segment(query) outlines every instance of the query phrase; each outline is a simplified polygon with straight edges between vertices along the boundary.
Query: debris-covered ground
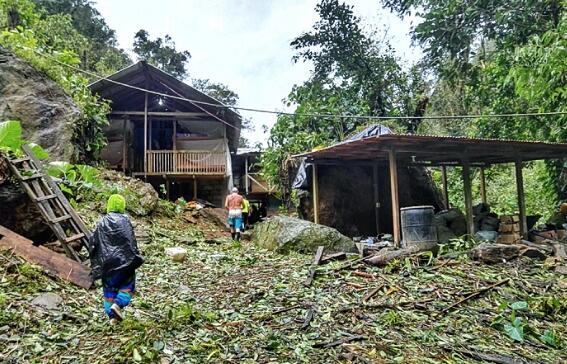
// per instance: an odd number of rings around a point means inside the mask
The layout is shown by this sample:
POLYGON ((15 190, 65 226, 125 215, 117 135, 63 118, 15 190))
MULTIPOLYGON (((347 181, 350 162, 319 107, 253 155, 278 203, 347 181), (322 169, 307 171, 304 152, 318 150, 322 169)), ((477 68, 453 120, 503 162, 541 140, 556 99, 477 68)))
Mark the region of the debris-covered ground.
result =
POLYGON ((100 288, 88 291, 52 279, 9 253, 0 254, 0 363, 92 363, 141 362, 180 363, 190 362, 279 363, 325 363, 342 362, 365 363, 462 363, 482 361, 504 363, 561 363, 567 361, 564 343, 567 339, 567 278, 553 272, 548 263, 528 259, 492 266, 471 262, 464 256, 452 260, 406 261, 394 263, 382 269, 351 260, 331 262, 320 266, 311 288, 303 286, 314 257, 294 254, 284 256, 256 248, 250 242, 234 243, 223 237, 213 225, 190 224, 186 218, 163 217, 137 221, 137 229, 146 263, 139 271, 136 296, 127 312, 127 320, 112 328, 102 314, 100 288), (173 263, 164 253, 164 247, 183 246, 190 252, 184 263, 173 263), (47 292, 53 309, 47 310, 31 303, 39 296, 47 292))

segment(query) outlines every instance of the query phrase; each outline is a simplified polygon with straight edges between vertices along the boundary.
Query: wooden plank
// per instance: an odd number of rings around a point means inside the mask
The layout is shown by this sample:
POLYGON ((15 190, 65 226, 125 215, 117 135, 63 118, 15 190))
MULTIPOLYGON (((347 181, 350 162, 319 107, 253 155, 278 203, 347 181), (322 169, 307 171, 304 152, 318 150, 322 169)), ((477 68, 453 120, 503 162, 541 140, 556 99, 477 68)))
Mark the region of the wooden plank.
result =
POLYGON ((48 195, 36 198, 35 200, 36 202, 40 202, 48 200, 57 198, 58 197, 54 194, 49 194, 51 195, 48 195))
POLYGON ((249 178, 248 161, 248 156, 245 156, 245 194, 248 194, 249 192, 249 178))
POLYGON ((381 233, 380 232, 380 211, 379 188, 379 182, 378 165, 374 163, 373 168, 373 184, 374 200, 375 222, 376 232, 376 236, 381 233))
POLYGON ((337 252, 339 253, 334 253, 323 256, 320 261, 320 264, 323 264, 331 261, 338 260, 343 260, 347 258, 347 256, 345 252, 337 252))
POLYGON ((472 236, 475 233, 473 211, 472 204, 472 194, 470 174, 470 165, 468 160, 463 159, 462 164, 463 168, 462 173, 463 183, 465 202, 465 212, 467 223, 467 233, 472 236))
POLYGON ((38 265, 49 274, 87 289, 92 286, 92 281, 89 268, 71 259, 44 247, 37 247, 33 245, 33 242, 11 231, 0 225, 0 250, 10 250, 16 255, 21 257, 31 264, 38 265))
POLYGON ((484 167, 480 167, 480 189, 481 199, 482 203, 486 204, 487 203, 486 186, 485 172, 484 167))
POLYGON ((398 175, 397 166, 396 153, 394 149, 390 149, 388 152, 389 165, 390 181, 391 198, 392 206, 393 229, 394 243, 395 247, 400 247, 401 238, 400 221, 400 208, 399 204, 398 183, 398 175))
POLYGON ((523 237, 523 238, 527 238, 527 222, 526 211, 525 198, 523 177, 523 173, 522 168, 523 168, 522 161, 519 157, 515 162, 515 169, 517 192, 517 198, 519 211, 520 221, 520 231, 523 237))
POLYGON ((148 126, 148 94, 149 93, 145 92, 144 111, 144 143, 143 147, 144 159, 144 173, 146 173, 148 168, 147 169, 148 157, 147 151, 148 149, 148 130, 147 132, 148 126))
POLYGON ((122 156, 122 169, 123 173, 126 173, 126 163, 127 155, 126 157, 127 151, 127 142, 126 137, 127 123, 127 119, 123 119, 123 137, 122 156))
POLYGON ((27 176, 22 176, 21 180, 24 181, 28 181, 42 178, 43 176, 43 174, 33 174, 35 175, 27 176))
POLYGON ((82 233, 78 233, 78 234, 73 235, 65 239, 65 242, 68 243, 75 242, 73 241, 79 240, 85 237, 86 236, 82 233))
POLYGON ((70 215, 64 215, 62 216, 50 219, 49 220, 50 223, 55 224, 64 221, 72 219, 70 215))
POLYGON ((30 158, 28 157, 22 157, 24 158, 11 159, 10 162, 14 164, 17 164, 25 162, 30 161, 30 158))
POLYGON ((308 287, 311 286, 316 274, 316 267, 320 264, 323 254, 325 246, 318 246, 318 248, 315 254, 313 263, 309 271, 308 276, 304 282, 304 286, 308 287))
POLYGON ((444 164, 443 166, 441 166, 442 175, 443 195, 444 200, 446 209, 450 209, 450 203, 448 189, 448 183, 446 167, 444 164))
POLYGON ((313 163, 313 176, 312 180, 313 188, 312 187, 313 197, 312 195, 313 200, 314 222, 319 225, 319 197, 318 174, 317 165, 313 163))
MULTIPOLYGON (((162 112, 148 111, 148 116, 157 117, 182 118, 191 118, 208 117, 207 113, 199 112, 162 112)), ((145 111, 113 111, 108 115, 113 116, 145 116, 145 111)))

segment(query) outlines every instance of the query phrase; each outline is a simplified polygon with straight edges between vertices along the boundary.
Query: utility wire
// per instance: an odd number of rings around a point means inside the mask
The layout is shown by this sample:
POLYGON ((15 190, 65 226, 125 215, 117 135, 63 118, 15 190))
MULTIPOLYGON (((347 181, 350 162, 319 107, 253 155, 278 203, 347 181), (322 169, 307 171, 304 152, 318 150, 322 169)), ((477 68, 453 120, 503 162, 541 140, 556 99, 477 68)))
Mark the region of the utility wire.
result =
POLYGON ((224 109, 231 109, 251 112, 281 115, 310 117, 321 118, 344 118, 374 120, 412 120, 416 119, 425 120, 439 120, 462 119, 491 118, 527 117, 532 116, 550 116, 567 115, 567 111, 562 111, 535 113, 519 113, 497 114, 458 115, 422 116, 378 116, 339 114, 296 113, 279 111, 246 107, 221 105, 202 101, 185 98, 147 89, 110 79, 109 77, 101 76, 93 72, 82 69, 62 62, 50 55, 34 50, 34 52, 59 64, 98 79, 97 82, 103 80, 114 84, 163 97, 184 101, 194 104, 199 104, 224 109))

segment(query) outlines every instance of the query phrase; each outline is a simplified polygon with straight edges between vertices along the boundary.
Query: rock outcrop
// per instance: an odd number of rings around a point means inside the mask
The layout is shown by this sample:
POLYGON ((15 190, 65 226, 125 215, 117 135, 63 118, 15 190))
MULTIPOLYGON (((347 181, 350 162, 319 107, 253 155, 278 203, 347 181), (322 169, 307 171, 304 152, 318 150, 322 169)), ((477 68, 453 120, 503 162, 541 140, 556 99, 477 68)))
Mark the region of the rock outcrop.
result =
POLYGON ((25 139, 40 145, 49 153, 51 160, 59 160, 70 161, 73 154, 73 147, 72 140, 73 132, 72 128, 74 124, 81 116, 81 112, 70 97, 51 79, 0 46, 0 121, 9 120, 17 120, 21 122, 25 139))
POLYGON ((351 239, 341 234, 335 229, 300 219, 284 216, 276 216, 266 221, 258 224, 254 227, 253 236, 253 242, 262 247, 282 253, 288 253, 292 251, 304 253, 311 253, 315 252, 318 246, 325 246, 327 251, 355 251, 355 244, 351 239))
MULTIPOLYGON (((72 132, 72 126, 81 117, 81 113, 70 97, 51 79, 0 46, 0 121, 11 120, 18 120, 21 124, 25 140, 39 144, 49 153, 51 160, 62 160, 69 161, 73 155, 72 132)), ((53 240, 53 236, 48 226, 44 224, 39 213, 17 182, 10 178, 10 172, 7 165, 0 155, 0 224, 36 242, 43 242, 53 240)))

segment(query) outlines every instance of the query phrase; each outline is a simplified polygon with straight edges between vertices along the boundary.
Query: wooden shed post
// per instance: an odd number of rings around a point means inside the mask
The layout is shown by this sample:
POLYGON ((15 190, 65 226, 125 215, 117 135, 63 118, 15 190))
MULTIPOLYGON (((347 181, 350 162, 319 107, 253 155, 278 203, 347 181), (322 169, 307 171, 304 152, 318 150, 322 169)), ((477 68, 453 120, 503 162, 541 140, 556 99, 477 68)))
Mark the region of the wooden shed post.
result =
POLYGON ((196 201, 198 197, 197 196, 197 181, 196 176, 193 176, 193 200, 196 201))
POLYGON ((450 204, 448 191, 448 187, 447 174, 446 167, 447 166, 443 165, 441 166, 442 178, 443 196, 445 204, 446 209, 450 209, 450 204))
POLYGON ((147 163, 148 131, 148 94, 149 93, 145 92, 144 113, 144 152, 143 150, 144 156, 144 174, 148 173, 147 172, 147 163))
POLYGON ((485 172, 484 167, 480 167, 480 189, 481 199, 482 203, 487 204, 486 187, 485 172))
POLYGON ((375 220, 376 230, 376 234, 377 236, 380 232, 380 211, 379 188, 379 182, 378 165, 374 163, 373 168, 373 184, 374 200, 375 220))
POLYGON ((127 131, 128 119, 126 116, 123 120, 123 132, 122 159, 122 170, 124 174, 126 173, 128 156, 127 153, 128 149, 127 148, 128 139, 127 141, 127 131))
POLYGON ((392 207, 393 229, 394 245, 399 248, 401 240, 400 219, 400 211, 398 189, 398 176, 396 154, 395 150, 393 148, 388 151, 389 163, 390 181, 391 197, 392 207))
POLYGON ((313 164, 313 176, 312 180, 313 184, 313 204, 314 218, 314 222, 319 225, 319 196, 318 175, 318 169, 316 164, 313 164))
POLYGON ((467 233, 472 236, 475 232, 474 220, 472 204, 472 193, 470 173, 470 164, 468 159, 463 159, 462 162, 463 169, 462 171, 463 183, 465 202, 465 209, 467 224, 467 233))
POLYGON ((249 169, 248 162, 248 156, 245 156, 245 193, 248 194, 249 192, 249 174, 248 167, 249 169))
POLYGON ((517 197, 520 219, 520 230, 523 237, 526 238, 527 236, 527 223, 526 212, 525 199, 522 168, 523 168, 522 161, 520 158, 517 158, 515 162, 515 168, 517 191, 517 197))

